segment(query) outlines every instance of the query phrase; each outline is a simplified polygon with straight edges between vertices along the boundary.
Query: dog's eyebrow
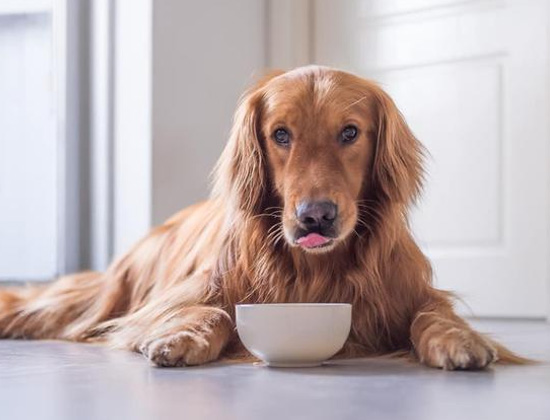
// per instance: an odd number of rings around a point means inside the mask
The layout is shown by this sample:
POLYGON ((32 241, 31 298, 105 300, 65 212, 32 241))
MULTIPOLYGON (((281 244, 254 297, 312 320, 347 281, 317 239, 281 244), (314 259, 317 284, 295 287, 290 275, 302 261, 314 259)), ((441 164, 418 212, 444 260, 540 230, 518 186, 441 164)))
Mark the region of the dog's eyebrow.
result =
POLYGON ((353 102, 344 108, 344 111, 347 110, 353 106, 361 102, 365 99, 367 99, 367 96, 364 96, 353 102))

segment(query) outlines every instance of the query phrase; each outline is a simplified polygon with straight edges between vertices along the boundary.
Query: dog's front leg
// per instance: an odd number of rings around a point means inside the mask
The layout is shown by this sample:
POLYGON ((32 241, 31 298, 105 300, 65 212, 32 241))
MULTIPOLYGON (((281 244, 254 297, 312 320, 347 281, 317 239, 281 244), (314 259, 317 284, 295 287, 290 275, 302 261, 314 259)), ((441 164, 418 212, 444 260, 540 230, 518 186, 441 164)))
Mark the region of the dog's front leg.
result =
POLYGON ((220 308, 205 306, 195 306, 183 309, 181 314, 150 329, 147 335, 136 345, 136 349, 143 354, 156 365, 166 367, 196 365, 207 363, 218 359, 221 353, 229 341, 233 331, 233 323, 229 315, 220 308))
POLYGON ((472 329, 468 324, 454 313, 451 307, 445 303, 441 305, 429 305, 415 314, 411 327, 411 338, 415 351, 421 362, 429 366, 448 370, 461 369, 482 369, 486 367, 497 359, 497 351, 491 341, 472 329))

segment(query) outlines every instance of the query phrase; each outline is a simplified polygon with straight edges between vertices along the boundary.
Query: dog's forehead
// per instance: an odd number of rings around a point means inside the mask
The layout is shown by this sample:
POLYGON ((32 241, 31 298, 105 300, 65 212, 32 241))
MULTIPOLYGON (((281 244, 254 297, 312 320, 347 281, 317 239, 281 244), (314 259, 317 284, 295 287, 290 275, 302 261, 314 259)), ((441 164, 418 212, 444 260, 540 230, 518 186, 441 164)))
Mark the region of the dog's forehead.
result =
POLYGON ((285 73, 275 78, 266 85, 264 95, 266 110, 268 114, 280 111, 291 111, 302 112, 310 110, 323 110, 333 113, 338 113, 352 110, 352 108, 360 108, 361 113, 370 106, 371 96, 367 85, 362 83, 360 79, 353 77, 345 73, 322 67, 307 67, 285 73))
POLYGON ((322 73, 318 72, 295 71, 291 71, 273 79, 267 86, 267 93, 272 101, 277 102, 288 100, 298 100, 308 101, 320 100, 335 95, 337 91, 342 91, 344 86, 335 73, 328 71, 322 73))

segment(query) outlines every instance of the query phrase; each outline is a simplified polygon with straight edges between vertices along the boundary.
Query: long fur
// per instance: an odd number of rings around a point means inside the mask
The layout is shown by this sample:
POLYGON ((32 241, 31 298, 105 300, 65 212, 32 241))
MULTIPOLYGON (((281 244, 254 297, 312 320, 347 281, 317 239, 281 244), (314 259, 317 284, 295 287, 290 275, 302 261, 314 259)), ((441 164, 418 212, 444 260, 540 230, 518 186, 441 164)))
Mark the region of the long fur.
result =
MULTIPOLYGON (((519 363, 525 361, 500 345, 486 341, 453 313, 450 295, 433 288, 430 264, 411 237, 407 221, 407 209, 420 193, 422 182, 422 149, 389 96, 373 83, 347 75, 344 80, 362 92, 367 92, 375 110, 377 128, 375 153, 369 186, 358 204, 359 216, 356 234, 351 236, 327 258, 323 255, 308 255, 298 249, 289 247, 281 237, 280 214, 283 204, 274 196, 270 169, 259 127, 263 101, 268 93, 269 83, 282 73, 276 73, 261 81, 243 95, 236 113, 232 133, 216 168, 213 192, 210 200, 185 209, 152 231, 103 273, 89 272, 64 277, 49 285, 0 290, 0 336, 17 338, 54 338, 79 341, 98 341, 144 353, 159 365, 200 363, 239 351, 238 341, 233 330, 234 305, 238 303, 305 302, 348 302, 353 304, 352 331, 341 356, 375 355, 401 350, 416 352, 420 360, 430 365, 445 368, 486 366, 492 359, 474 361, 476 354, 452 356, 457 347, 471 339, 483 349, 490 348, 501 361, 519 363), (182 343, 187 343, 176 361, 167 360, 167 354, 182 343), (457 328, 470 334, 467 339, 451 334, 457 328), (451 341, 435 344, 446 333, 451 341), (441 329, 434 337, 434 325, 441 329), (163 342, 161 357, 158 342, 163 342), (467 355, 471 361, 461 362, 467 355)), ((320 68, 300 70, 316 84, 343 77, 342 73, 320 68)))

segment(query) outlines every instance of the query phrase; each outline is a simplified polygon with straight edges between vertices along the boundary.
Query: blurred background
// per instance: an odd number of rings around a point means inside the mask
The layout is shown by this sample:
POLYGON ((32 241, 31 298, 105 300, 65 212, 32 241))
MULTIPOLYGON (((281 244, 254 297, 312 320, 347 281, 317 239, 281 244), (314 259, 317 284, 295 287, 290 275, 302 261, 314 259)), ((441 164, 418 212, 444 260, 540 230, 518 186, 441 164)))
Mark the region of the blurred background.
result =
POLYGON ((413 212, 412 225, 420 244, 434 263, 437 286, 457 292, 462 299, 461 312, 479 317, 548 318, 550 314, 550 230, 549 69, 550 13, 549 0, 9 0, 0 0, 0 281, 46 281, 64 273, 90 268, 100 270, 151 228, 182 207, 208 196, 208 176, 227 138, 235 105, 244 88, 267 68, 287 69, 311 63, 338 67, 378 81, 393 96, 416 135, 430 151, 425 195, 413 212))

